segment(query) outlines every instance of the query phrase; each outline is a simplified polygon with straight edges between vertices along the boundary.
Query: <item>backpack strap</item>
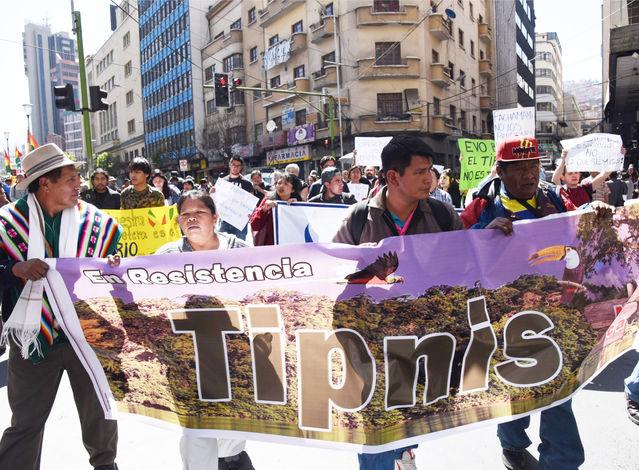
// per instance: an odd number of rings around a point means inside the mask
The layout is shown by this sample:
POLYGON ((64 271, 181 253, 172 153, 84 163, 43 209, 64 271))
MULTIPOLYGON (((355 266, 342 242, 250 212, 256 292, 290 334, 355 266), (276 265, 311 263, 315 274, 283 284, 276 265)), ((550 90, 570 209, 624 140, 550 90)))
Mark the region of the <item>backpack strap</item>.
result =
POLYGON ((449 211, 444 203, 438 200, 432 198, 428 198, 427 201, 436 220, 441 230, 445 232, 452 230, 452 218, 449 211))
POLYGON ((368 200, 364 200, 356 203, 353 207, 351 215, 350 233, 355 245, 359 244, 363 230, 368 218, 368 211, 369 213, 368 205, 368 200))

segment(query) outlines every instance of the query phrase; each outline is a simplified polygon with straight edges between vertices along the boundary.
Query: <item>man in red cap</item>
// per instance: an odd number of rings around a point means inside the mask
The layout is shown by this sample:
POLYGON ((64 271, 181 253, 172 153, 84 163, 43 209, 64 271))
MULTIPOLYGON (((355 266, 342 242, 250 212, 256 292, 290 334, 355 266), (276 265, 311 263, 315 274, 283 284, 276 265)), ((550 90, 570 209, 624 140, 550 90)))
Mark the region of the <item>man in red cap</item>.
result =
MULTIPOLYGON (((512 139, 502 142, 496 151, 497 171, 498 176, 481 187, 476 197, 460 216, 466 227, 498 229, 507 235, 512 234, 513 228, 512 222, 516 220, 535 219, 576 209, 566 192, 561 188, 540 180, 540 159, 537 140, 531 137, 512 139)), ((584 452, 575 418, 571 406, 571 399, 564 403, 541 412, 539 463, 526 449, 531 443, 526 431, 530 421, 529 416, 498 425, 497 434, 503 450, 502 459, 506 468, 513 470, 554 469, 577 470, 584 461, 584 452)))

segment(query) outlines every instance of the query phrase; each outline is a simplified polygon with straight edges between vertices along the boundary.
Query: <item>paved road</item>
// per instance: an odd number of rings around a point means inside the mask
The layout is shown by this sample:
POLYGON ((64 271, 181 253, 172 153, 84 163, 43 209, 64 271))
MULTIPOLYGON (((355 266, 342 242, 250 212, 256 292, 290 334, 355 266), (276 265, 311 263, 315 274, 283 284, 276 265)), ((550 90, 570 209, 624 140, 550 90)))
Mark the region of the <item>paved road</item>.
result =
MULTIPOLYGON (((622 381, 630 372, 639 358, 639 354, 630 352, 613 363, 574 398, 574 407, 586 451, 587 459, 583 470, 639 470, 639 428, 626 418, 622 381)), ((421 444, 417 452, 418 467, 422 470, 444 470, 455 469, 470 470, 501 469, 500 449, 496 439, 494 425, 421 444)), ((118 465, 123 470, 181 470, 178 449, 179 435, 173 431, 142 423, 138 419, 128 415, 121 415, 118 465)), ((68 381, 64 379, 45 432, 42 470, 89 470, 87 455, 81 443, 79 424, 68 381)), ((247 448, 257 470, 288 469, 323 470, 357 469, 357 459, 353 453, 284 445, 249 442, 247 448)), ((10 415, 6 395, 6 355, 0 361, 0 429, 9 423, 10 415)), ((533 416, 530 434, 534 442, 531 451, 536 447, 539 420, 533 416)))

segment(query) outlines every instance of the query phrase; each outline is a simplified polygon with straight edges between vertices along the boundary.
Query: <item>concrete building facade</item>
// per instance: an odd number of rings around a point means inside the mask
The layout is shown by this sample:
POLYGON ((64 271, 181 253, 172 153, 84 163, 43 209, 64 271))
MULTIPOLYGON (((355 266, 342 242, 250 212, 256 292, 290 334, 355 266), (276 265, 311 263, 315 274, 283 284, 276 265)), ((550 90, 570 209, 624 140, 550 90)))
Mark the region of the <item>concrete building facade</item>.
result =
POLYGON ((251 87, 330 94, 340 102, 332 111, 329 102, 325 97, 289 94, 231 91, 231 108, 216 108, 212 88, 204 88, 207 130, 206 149, 210 160, 218 167, 223 156, 234 152, 246 158, 251 166, 278 166, 297 159, 305 171, 315 166, 318 159, 332 152, 345 154, 353 150, 354 136, 383 136, 406 132, 418 135, 432 147, 439 163, 455 168, 459 166, 456 140, 460 137, 490 137, 490 116, 494 101, 491 84, 495 75, 493 57, 492 2, 485 0, 457 0, 450 8, 452 15, 434 2, 428 4, 407 0, 355 0, 347 2, 288 0, 257 1, 217 0, 208 10, 209 42, 202 50, 203 82, 211 85, 215 73, 226 73, 251 87), (276 128, 269 133, 267 125, 271 120, 276 128), (335 117, 331 139, 330 115, 335 117), (341 110, 341 150, 340 145, 339 106, 341 110))
POLYGON ((91 113, 92 136, 94 141, 93 149, 96 154, 108 151, 116 173, 126 173, 127 164, 132 158, 145 155, 143 108, 141 89, 139 38, 137 19, 137 8, 132 0, 126 0, 120 4, 116 18, 116 29, 96 53, 88 57, 86 61, 88 82, 90 86, 98 86, 108 93, 106 100, 109 105, 108 110, 91 113))
POLYGON ((558 36, 554 31, 535 34, 536 49, 537 53, 535 73, 536 79, 536 134, 540 148, 546 155, 554 158, 559 157, 561 152, 559 142, 563 135, 563 129, 566 125, 564 118, 563 77, 562 54, 561 46, 558 36))

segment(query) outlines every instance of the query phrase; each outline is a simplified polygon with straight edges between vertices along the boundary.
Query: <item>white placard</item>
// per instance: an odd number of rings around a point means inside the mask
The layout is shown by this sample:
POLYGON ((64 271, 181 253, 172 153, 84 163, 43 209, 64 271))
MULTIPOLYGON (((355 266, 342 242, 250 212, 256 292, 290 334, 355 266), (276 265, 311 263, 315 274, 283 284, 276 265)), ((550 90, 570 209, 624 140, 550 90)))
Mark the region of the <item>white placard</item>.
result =
POLYGON ((434 164, 433 167, 440 175, 444 171, 445 167, 446 166, 434 164))
POLYGON ((222 178, 218 178, 215 185, 215 190, 213 196, 220 219, 228 223, 241 231, 245 228, 253 211, 260 200, 252 194, 244 190, 240 187, 227 181, 222 178))
POLYGON ((370 186, 366 184, 360 183, 349 183, 347 184, 348 188, 348 192, 354 195, 357 201, 361 201, 367 197, 370 190, 370 186))
POLYGON ((180 159, 179 162, 179 168, 181 172, 185 172, 188 171, 188 160, 184 159, 180 159))
POLYGON ((334 204, 304 203, 296 203, 288 204, 279 202, 274 209, 275 243, 280 245, 285 244, 308 243, 316 242, 325 243, 330 243, 337 232, 347 211, 350 206, 334 204))
POLYGON ((624 156, 621 152, 622 144, 621 136, 617 135, 601 133, 596 133, 572 139, 562 140, 561 144, 564 149, 568 151, 566 158, 566 171, 571 172, 577 171, 592 172, 604 172, 623 171, 624 156))
POLYGON ((361 166, 375 166, 380 167, 382 166, 381 159, 381 154, 383 149, 390 141, 393 137, 355 137, 355 149, 356 155, 354 164, 361 166))
POLYGON ((521 108, 516 108, 493 111, 494 131, 496 149, 499 147, 500 142, 513 137, 535 137, 535 107, 523 107, 521 108))

